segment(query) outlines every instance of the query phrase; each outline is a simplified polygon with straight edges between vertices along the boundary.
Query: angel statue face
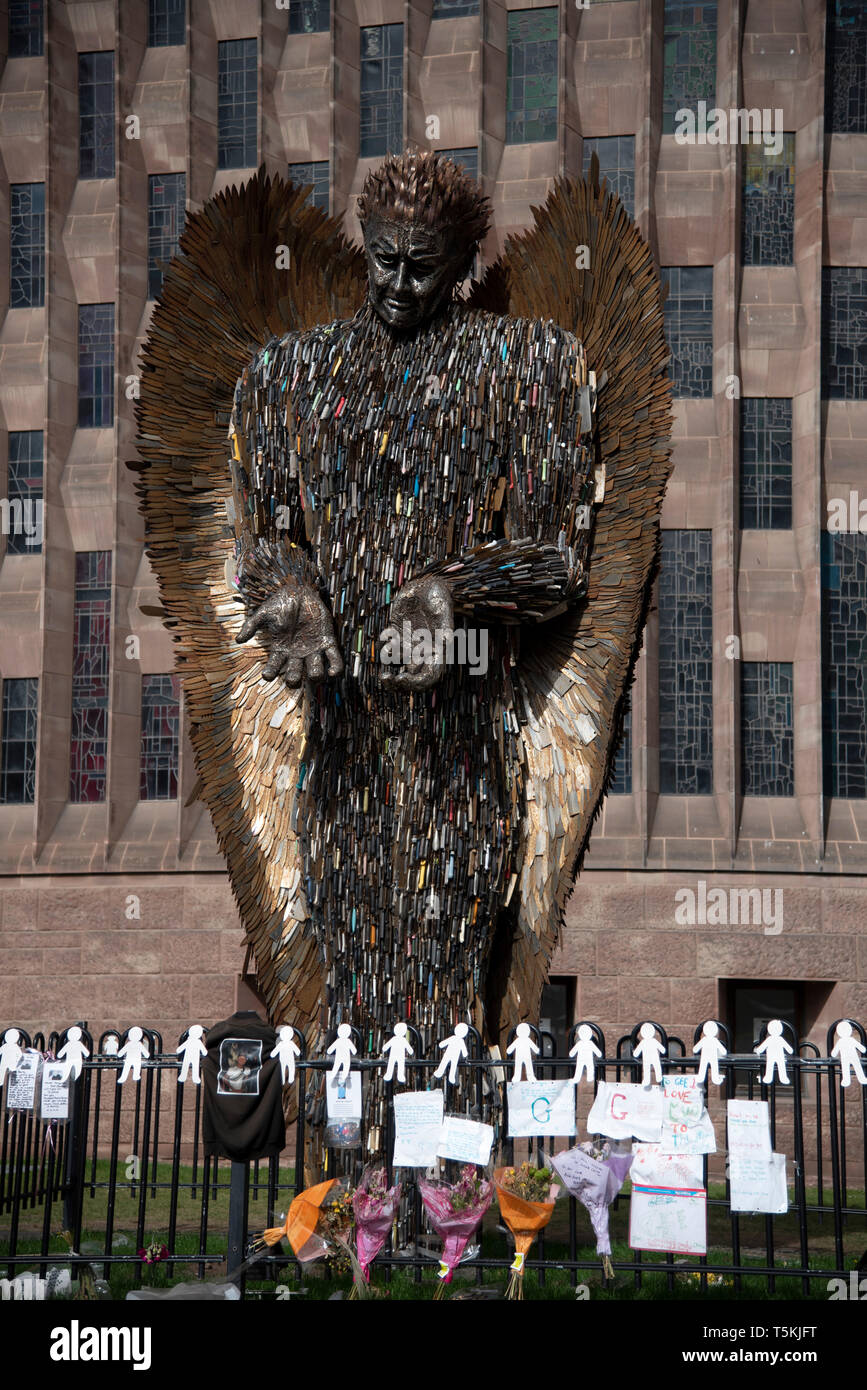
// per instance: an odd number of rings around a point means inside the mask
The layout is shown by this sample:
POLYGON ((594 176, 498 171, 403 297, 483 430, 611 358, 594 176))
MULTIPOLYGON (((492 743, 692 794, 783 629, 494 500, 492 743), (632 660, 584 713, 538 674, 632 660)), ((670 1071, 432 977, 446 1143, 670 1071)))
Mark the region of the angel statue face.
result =
POLYGON ((432 317, 450 295, 454 287, 463 277, 465 254, 461 254, 448 227, 428 227, 414 222, 375 216, 367 225, 364 239, 368 267, 369 297, 374 310, 384 322, 395 329, 415 329, 432 317))
POLYGON ((397 160, 392 158, 368 176, 358 202, 358 215, 362 226, 368 273, 368 294, 371 305, 381 320, 395 330, 412 331, 427 323, 446 302, 470 270, 474 256, 487 231, 490 215, 487 200, 463 168, 428 152, 397 160))

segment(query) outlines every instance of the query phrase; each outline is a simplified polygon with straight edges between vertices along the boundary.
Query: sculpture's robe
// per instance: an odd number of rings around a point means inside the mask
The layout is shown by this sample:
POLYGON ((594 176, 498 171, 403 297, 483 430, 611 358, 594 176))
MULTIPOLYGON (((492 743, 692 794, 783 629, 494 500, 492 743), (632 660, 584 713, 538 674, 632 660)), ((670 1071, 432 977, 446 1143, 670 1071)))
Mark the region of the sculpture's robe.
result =
POLYGON ((580 564, 588 549, 594 485, 589 445, 594 394, 579 340, 552 322, 501 317, 453 304, 411 338, 393 335, 366 302, 353 319, 272 340, 240 378, 235 395, 233 485, 240 574, 257 541, 279 546, 290 572, 303 551, 327 599, 345 666, 343 676, 315 683, 293 806, 309 919, 324 961, 332 1027, 345 1017, 362 1027, 365 1043, 395 1018, 409 1019, 428 1039, 444 1036, 460 1016, 479 1023, 495 931, 517 885, 526 788, 519 644, 532 624, 540 641, 553 603, 576 599, 532 561, 496 571, 493 603, 483 556, 468 557, 456 606, 461 623, 478 634, 470 654, 487 653, 487 670, 451 663, 433 689, 411 694, 382 686, 381 635, 391 624, 389 605, 403 583, 443 561, 492 540, 530 540, 551 543, 580 564))

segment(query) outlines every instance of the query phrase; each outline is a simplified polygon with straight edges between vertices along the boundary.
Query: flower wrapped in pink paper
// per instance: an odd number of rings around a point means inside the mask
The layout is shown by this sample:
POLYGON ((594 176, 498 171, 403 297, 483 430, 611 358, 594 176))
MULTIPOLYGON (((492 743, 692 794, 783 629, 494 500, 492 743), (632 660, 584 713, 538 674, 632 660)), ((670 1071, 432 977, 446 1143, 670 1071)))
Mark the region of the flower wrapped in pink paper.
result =
MULTIPOLYGON (((382 1166, 368 1165, 363 1171, 361 1179, 352 1196, 352 1203, 355 1219, 357 1255, 364 1284, 369 1283, 370 1266, 382 1248, 395 1218, 400 1197, 400 1184, 388 1188, 386 1169, 382 1166)), ((356 1274, 353 1293, 357 1296, 365 1296, 356 1274)))
POLYGON ((444 1244, 434 1299, 439 1301, 445 1297, 445 1288, 452 1280, 454 1269, 459 1262, 470 1238, 480 1223, 492 1200, 493 1186, 473 1164, 467 1164, 462 1168, 459 1180, 455 1184, 419 1179, 418 1186, 427 1215, 435 1232, 442 1237, 444 1244))

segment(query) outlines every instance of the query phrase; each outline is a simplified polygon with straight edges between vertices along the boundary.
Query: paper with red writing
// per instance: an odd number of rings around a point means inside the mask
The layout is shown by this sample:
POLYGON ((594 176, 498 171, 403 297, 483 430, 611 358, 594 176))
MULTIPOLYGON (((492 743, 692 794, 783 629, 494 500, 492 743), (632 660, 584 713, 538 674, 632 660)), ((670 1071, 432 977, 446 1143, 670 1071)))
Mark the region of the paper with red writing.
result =
POLYGON ((685 1154, 663 1154, 661 1144, 643 1143, 633 1146, 633 1161, 629 1171, 629 1177, 633 1184, 690 1189, 704 1186, 703 1163, 700 1156, 685 1154))
POLYGON ((602 1081, 599 1087, 587 1120, 587 1134, 599 1134, 618 1139, 634 1137, 640 1140, 657 1142, 661 1139, 663 1110, 663 1094, 660 1086, 645 1087, 635 1084, 602 1081))
POLYGON ((698 1155, 717 1152, 714 1128, 704 1104, 704 1092, 694 1075, 670 1075, 663 1078, 663 1111, 661 1152, 674 1154, 679 1153, 698 1155))

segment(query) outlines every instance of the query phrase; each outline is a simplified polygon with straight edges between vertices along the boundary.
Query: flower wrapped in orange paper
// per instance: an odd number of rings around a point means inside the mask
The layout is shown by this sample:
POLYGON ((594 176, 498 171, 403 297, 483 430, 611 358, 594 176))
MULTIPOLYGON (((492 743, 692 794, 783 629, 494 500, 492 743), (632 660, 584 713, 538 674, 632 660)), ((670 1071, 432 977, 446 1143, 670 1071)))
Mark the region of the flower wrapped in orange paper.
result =
POLYGON ((337 1179, 331 1179, 306 1189, 296 1196, 290 1205, 285 1221, 282 1225, 264 1230, 251 1241, 251 1251, 259 1251, 277 1244, 286 1237, 298 1261, 304 1263, 332 1254, 335 1248, 346 1250, 353 1222, 352 1196, 345 1184, 337 1179))
POLYGON ((494 1178, 501 1215, 515 1239, 516 1255, 510 1269, 510 1278, 506 1293, 507 1300, 523 1299, 524 1263, 534 1238, 550 1221, 560 1189, 554 1181, 551 1169, 537 1168, 526 1162, 517 1167, 502 1167, 495 1170, 494 1178))

